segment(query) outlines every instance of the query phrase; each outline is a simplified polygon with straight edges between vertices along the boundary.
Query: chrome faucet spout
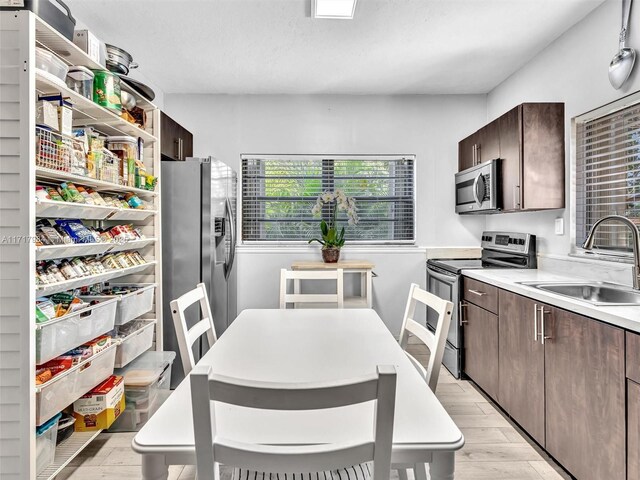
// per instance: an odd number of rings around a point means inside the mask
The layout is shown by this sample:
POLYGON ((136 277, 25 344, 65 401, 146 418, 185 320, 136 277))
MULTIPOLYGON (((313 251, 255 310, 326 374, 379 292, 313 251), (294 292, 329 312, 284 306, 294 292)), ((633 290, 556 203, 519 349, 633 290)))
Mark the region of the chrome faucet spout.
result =
POLYGON ((628 218, 620 215, 609 215, 599 219, 595 222, 582 246, 585 250, 590 250, 593 248, 595 239, 595 232, 602 223, 606 221, 610 221, 620 223, 630 228, 633 240, 632 244, 634 256, 634 266, 632 271, 633 279, 633 288, 640 291, 640 234, 638 228, 635 223, 628 218))

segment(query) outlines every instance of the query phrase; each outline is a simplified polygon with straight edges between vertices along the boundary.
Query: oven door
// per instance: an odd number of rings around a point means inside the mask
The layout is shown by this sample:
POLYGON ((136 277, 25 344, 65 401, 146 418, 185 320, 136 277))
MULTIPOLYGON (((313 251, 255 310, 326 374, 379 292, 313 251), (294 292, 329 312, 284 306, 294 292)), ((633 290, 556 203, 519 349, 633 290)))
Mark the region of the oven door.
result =
MULTIPOLYGON (((460 275, 454 274, 440 270, 435 270, 432 266, 427 266, 427 291, 439 297, 452 302, 454 307, 447 337, 447 342, 453 347, 457 349, 462 347, 462 340, 460 332, 460 327, 458 319, 459 301, 459 287, 460 275)), ((437 325, 438 318, 436 312, 431 309, 427 309, 427 325, 434 332, 437 325)))

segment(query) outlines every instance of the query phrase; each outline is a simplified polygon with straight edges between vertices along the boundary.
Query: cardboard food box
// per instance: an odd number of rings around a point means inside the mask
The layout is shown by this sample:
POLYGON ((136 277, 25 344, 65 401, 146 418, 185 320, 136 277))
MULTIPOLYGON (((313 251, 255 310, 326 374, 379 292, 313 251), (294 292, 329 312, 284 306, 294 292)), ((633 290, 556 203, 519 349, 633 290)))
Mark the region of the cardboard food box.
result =
POLYGON ((55 104, 48 101, 41 100, 37 102, 36 115, 36 123, 39 125, 43 125, 51 128, 55 130, 56 132, 59 131, 59 122, 57 106, 55 104))
POLYGON ((93 33, 88 30, 75 30, 73 38, 73 42, 82 50, 94 61, 106 68, 106 45, 98 39, 93 33))
POLYGON ((101 430, 109 428, 125 409, 124 383, 123 377, 113 375, 73 403, 74 416, 76 419, 75 430, 80 432, 101 430))
POLYGON ((62 135, 71 136, 72 134, 73 110, 73 106, 71 102, 61 94, 56 94, 52 95, 39 95, 39 101, 50 102, 53 106, 57 107, 56 111, 57 127, 52 127, 59 131, 62 135))

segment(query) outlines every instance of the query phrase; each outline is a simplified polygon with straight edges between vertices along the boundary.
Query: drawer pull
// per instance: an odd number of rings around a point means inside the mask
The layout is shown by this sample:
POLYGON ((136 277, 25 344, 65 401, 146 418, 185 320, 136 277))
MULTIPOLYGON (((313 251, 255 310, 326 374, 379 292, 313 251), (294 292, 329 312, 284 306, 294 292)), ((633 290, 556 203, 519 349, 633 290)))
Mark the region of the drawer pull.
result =
POLYGON ((483 296, 487 294, 484 292, 479 291, 472 289, 468 289, 468 292, 472 293, 478 296, 483 296))
POLYGON ((468 321, 467 320, 463 320, 463 308, 469 307, 468 306, 468 304, 462 301, 460 301, 459 304, 459 322, 461 326, 464 324, 468 323, 468 321))

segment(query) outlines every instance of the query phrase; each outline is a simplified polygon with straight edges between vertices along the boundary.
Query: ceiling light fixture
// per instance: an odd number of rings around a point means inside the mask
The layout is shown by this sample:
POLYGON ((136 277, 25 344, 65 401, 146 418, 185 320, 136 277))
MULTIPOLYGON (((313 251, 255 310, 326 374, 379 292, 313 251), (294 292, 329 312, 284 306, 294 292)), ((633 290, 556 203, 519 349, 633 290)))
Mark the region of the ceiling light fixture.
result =
POLYGON ((353 19, 356 7, 357 0, 311 0, 314 18, 327 19, 353 19))

